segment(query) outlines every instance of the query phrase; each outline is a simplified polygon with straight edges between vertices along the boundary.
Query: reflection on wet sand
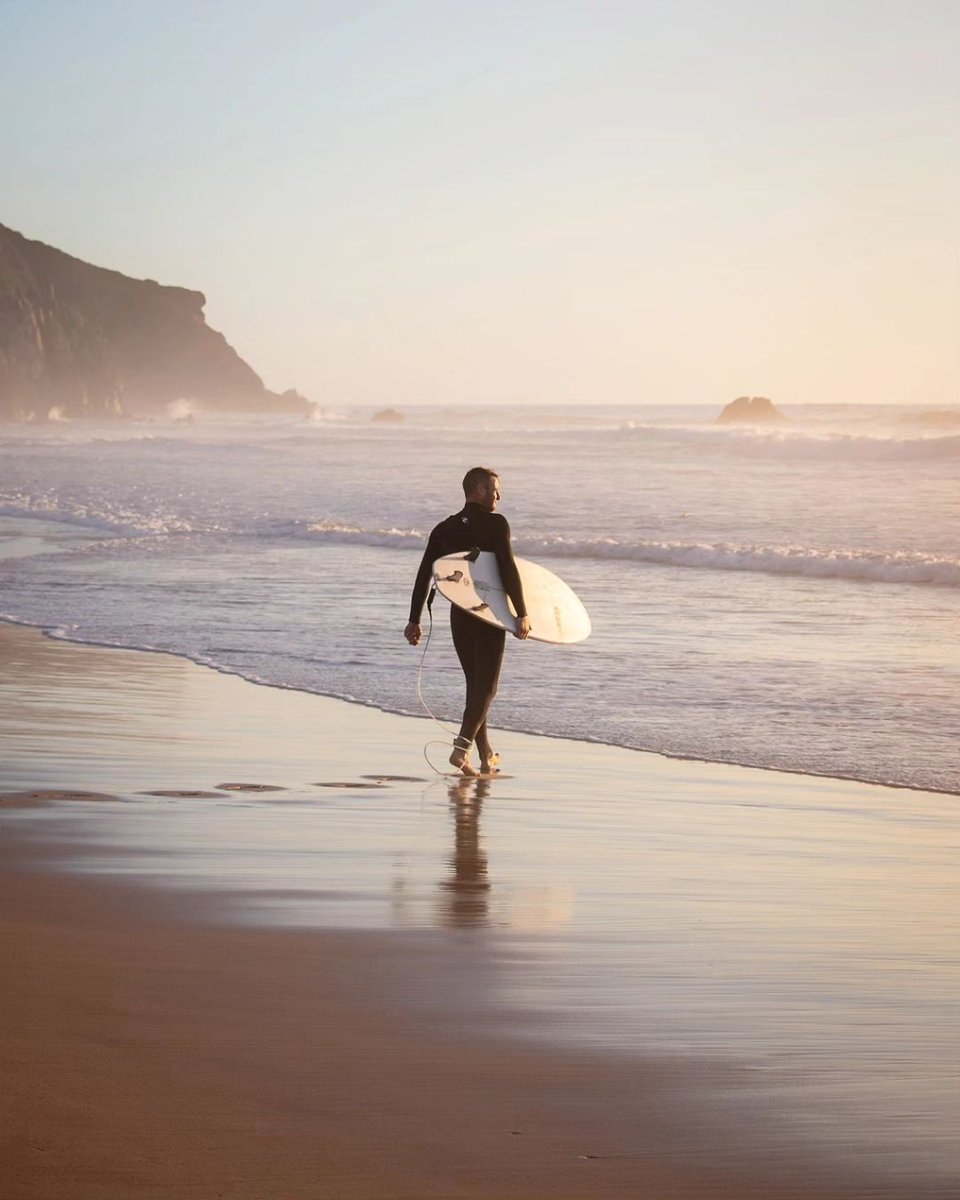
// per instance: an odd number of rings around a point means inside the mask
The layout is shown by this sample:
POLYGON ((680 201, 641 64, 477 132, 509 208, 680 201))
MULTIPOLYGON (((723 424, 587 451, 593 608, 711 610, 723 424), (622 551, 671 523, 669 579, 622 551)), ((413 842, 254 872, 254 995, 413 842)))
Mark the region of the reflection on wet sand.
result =
POLYGON ((452 856, 447 859, 450 875, 439 882, 440 900, 438 907, 438 922, 445 927, 475 927, 489 924, 489 895, 491 887, 488 875, 488 863, 480 839, 480 815, 483 801, 490 794, 489 780, 474 778, 462 778, 451 783, 448 790, 450 809, 454 824, 454 847, 452 856))

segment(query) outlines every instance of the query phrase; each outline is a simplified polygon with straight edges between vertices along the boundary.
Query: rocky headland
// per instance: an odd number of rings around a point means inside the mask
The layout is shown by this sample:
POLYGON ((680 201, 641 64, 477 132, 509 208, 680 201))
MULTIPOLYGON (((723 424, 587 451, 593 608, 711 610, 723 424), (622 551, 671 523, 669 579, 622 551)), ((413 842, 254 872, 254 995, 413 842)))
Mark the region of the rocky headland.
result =
POLYGON ((202 292, 131 278, 87 263, 0 225, 0 419, 17 421, 83 417, 112 418, 153 416, 166 413, 172 404, 183 410, 309 413, 313 405, 295 391, 273 394, 219 333, 206 324, 203 311, 206 301, 202 292))

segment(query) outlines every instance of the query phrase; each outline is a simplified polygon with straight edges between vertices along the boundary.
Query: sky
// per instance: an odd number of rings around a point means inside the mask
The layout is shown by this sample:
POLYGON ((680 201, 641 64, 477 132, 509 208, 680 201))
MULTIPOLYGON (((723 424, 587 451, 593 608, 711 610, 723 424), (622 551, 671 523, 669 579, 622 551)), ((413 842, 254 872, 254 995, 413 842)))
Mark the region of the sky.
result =
POLYGON ((954 0, 789 0, 592 0, 406 0, 342 3, 295 0, 0 0, 3 70, 0 74, 0 222, 100 266, 205 292, 207 318, 275 390, 294 387, 322 405, 445 403, 724 403, 740 394, 765 394, 779 403, 960 403, 960 5, 954 0))

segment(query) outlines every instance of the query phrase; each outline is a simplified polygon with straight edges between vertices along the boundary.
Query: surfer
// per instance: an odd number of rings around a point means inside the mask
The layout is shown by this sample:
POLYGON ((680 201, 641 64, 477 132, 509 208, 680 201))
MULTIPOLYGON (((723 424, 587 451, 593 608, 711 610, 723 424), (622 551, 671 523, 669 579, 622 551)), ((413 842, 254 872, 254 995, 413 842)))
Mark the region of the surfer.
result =
MULTIPOLYGON (((504 587, 517 613, 515 636, 523 641, 531 632, 519 574, 511 548, 509 523, 496 509, 501 497, 499 475, 489 467, 475 467, 467 472, 462 483, 466 503, 461 511, 446 518, 432 530, 418 572, 412 594, 409 620, 403 635, 413 647, 422 640, 421 615, 428 594, 435 560, 448 554, 475 548, 495 554, 504 587)), ((505 631, 489 624, 451 604, 451 630, 455 649, 465 677, 466 697, 462 723, 449 760, 462 774, 470 776, 478 773, 470 761, 470 750, 475 741, 480 755, 480 774, 494 773, 500 758, 490 745, 486 716, 497 691, 505 644, 505 631)))

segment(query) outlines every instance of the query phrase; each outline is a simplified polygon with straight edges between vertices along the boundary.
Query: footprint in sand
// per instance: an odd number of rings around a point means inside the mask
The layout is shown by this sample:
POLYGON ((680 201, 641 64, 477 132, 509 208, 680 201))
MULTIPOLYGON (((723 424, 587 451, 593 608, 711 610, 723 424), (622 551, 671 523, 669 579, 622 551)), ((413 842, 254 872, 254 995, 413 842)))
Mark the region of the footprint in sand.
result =
POLYGON ((251 783, 223 783, 216 786, 219 791, 254 792, 274 792, 286 790, 288 789, 282 786, 251 783))
POLYGON ((359 789, 382 790, 387 786, 382 782, 334 781, 328 782, 316 782, 313 786, 326 788, 347 789, 359 789))
POLYGON ((375 781, 379 783, 398 782, 413 782, 424 783, 429 781, 426 778, 401 775, 376 774, 374 775, 363 775, 361 778, 375 781))
POLYGON ((0 794, 0 803, 14 805, 66 800, 89 801, 119 801, 120 797, 114 795, 70 790, 57 790, 41 789, 21 792, 0 794))
POLYGON ((222 793, 218 792, 200 790, 180 789, 159 789, 141 792, 138 794, 158 797, 171 798, 222 798, 222 793))

